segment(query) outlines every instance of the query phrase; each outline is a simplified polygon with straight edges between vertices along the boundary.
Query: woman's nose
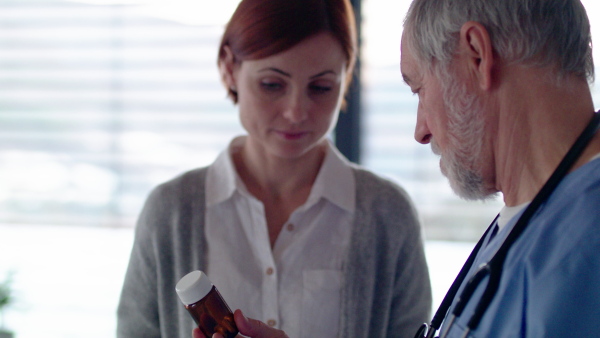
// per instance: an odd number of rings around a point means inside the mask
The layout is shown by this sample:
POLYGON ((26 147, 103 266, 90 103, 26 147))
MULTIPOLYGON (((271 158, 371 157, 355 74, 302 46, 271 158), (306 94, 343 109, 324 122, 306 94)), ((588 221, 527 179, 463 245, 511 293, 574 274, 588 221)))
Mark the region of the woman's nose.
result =
POLYGON ((286 119, 293 123, 299 123, 306 119, 308 115, 308 99, 299 93, 294 93, 286 100, 283 114, 286 119))

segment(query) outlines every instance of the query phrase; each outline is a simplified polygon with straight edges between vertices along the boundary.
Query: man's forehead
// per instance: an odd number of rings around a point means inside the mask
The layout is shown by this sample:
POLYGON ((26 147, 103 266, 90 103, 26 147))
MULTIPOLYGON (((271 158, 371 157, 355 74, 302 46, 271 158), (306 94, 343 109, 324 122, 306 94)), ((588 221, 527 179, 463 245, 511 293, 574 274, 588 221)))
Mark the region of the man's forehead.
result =
POLYGON ((420 68, 408 44, 403 36, 401 43, 400 52, 400 68, 404 82, 410 85, 412 83, 418 79, 420 72, 420 68))

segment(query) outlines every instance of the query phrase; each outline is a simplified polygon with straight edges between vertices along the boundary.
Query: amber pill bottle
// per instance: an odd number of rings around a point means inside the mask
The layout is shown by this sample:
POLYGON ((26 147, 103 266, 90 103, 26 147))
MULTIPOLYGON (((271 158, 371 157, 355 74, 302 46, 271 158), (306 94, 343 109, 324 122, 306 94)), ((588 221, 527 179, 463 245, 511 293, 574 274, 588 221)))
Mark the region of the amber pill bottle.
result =
POLYGON ((221 334, 226 338, 233 338, 237 335, 238 331, 233 318, 233 314, 219 292, 206 275, 200 269, 189 273, 182 278, 176 285, 176 291, 180 299, 204 335, 210 337, 217 332, 221 334))

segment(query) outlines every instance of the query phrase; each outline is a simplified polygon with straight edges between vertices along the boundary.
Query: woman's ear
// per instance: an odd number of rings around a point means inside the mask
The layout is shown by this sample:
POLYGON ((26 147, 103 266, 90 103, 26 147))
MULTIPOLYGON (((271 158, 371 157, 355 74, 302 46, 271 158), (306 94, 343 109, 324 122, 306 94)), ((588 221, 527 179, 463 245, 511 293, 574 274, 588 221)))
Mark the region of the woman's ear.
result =
POLYGON ((218 63, 220 73, 222 81, 230 92, 237 93, 237 88, 235 78, 235 70, 238 65, 237 64, 234 56, 228 45, 223 46, 223 51, 218 63))

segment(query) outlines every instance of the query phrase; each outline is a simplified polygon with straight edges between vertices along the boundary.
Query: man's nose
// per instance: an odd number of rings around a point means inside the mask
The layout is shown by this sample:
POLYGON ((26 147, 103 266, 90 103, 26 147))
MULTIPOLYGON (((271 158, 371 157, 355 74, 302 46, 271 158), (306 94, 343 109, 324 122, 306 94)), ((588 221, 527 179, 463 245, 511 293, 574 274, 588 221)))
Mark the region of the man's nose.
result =
POLYGON ((414 137, 416 141, 422 144, 426 144, 430 143, 432 136, 431 132, 428 127, 424 113, 420 107, 419 107, 417 111, 417 119, 415 129, 414 137))

